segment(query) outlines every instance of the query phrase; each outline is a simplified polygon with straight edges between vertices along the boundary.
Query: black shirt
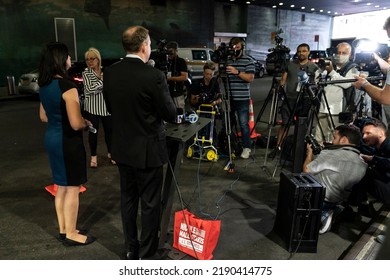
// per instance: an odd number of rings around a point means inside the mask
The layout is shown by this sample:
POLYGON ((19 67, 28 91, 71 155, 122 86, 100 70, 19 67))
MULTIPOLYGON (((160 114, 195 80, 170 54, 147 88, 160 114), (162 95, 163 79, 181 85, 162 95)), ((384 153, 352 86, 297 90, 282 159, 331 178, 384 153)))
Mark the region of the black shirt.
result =
MULTIPOLYGON (((186 61, 182 58, 181 58, 177 56, 170 60, 169 59, 168 72, 171 72, 171 76, 174 77, 180 76, 182 71, 183 72, 188 72, 186 61)), ((181 82, 168 81, 168 82, 170 93, 172 97, 176 97, 180 96, 184 94, 184 82, 185 81, 181 82)))

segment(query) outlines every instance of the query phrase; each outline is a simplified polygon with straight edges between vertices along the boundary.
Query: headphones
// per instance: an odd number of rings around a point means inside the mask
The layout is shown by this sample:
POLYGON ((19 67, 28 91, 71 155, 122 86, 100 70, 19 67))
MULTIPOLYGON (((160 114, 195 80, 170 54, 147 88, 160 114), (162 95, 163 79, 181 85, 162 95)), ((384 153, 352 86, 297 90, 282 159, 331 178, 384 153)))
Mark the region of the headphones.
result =
POLYGON ((245 40, 242 38, 238 37, 234 37, 230 39, 229 44, 231 46, 232 46, 238 43, 241 43, 242 47, 242 50, 244 50, 245 46, 245 40))

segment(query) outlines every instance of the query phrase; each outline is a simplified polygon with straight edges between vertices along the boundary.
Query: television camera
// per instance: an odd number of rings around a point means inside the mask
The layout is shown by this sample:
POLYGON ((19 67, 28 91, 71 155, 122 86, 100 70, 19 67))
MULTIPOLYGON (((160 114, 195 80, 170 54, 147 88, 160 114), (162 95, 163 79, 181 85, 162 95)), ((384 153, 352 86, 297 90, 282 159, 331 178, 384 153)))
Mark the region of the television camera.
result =
POLYGON ((377 76, 381 75, 381 70, 379 65, 374 56, 374 52, 381 58, 386 60, 389 55, 389 52, 387 44, 379 44, 372 41, 369 39, 363 38, 361 39, 356 39, 352 42, 352 46, 355 50, 354 54, 354 58, 353 60, 357 65, 359 71, 363 71, 368 73, 368 76, 377 76))
POLYGON ((289 48, 281 43, 283 43, 283 38, 279 36, 284 31, 281 29, 279 29, 276 34, 275 39, 275 45, 274 47, 269 49, 268 51, 271 52, 267 55, 266 62, 266 69, 268 73, 280 73, 285 70, 286 65, 288 61, 289 61, 291 57, 290 52, 290 48, 289 48))
POLYGON ((166 39, 160 39, 157 43, 157 47, 156 51, 152 52, 151 57, 149 57, 155 61, 155 68, 156 68, 162 71, 166 74, 168 73, 169 69, 169 62, 168 57, 169 53, 166 47, 167 43, 166 39))
POLYGON ((218 69, 221 74, 226 74, 226 64, 228 59, 235 55, 235 45, 227 44, 223 42, 222 42, 220 46, 214 52, 211 58, 212 61, 218 64, 218 69))

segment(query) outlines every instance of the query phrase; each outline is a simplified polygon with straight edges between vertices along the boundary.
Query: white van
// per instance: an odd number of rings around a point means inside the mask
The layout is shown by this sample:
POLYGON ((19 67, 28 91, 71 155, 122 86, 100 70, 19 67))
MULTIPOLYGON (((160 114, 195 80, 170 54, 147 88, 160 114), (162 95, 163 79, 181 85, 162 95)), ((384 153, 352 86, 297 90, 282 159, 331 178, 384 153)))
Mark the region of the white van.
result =
POLYGON ((178 56, 182 58, 186 61, 188 69, 189 75, 192 79, 202 78, 203 76, 203 66, 204 66, 206 62, 212 62, 211 58, 214 51, 212 49, 206 48, 179 48, 178 51, 178 56))

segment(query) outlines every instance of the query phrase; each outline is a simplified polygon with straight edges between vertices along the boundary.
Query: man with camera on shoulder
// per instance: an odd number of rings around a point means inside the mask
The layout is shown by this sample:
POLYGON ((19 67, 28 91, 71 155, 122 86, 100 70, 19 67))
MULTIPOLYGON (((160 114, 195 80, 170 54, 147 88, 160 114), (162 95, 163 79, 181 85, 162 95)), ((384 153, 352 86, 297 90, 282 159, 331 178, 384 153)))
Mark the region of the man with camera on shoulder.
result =
POLYGON ((312 174, 321 184, 326 190, 321 213, 321 225, 319 233, 322 234, 330 230, 334 213, 341 209, 337 206, 346 201, 347 201, 353 186, 359 182, 363 177, 368 166, 360 156, 360 151, 356 148, 360 145, 361 135, 359 128, 353 125, 342 124, 336 127, 333 136, 332 145, 327 146, 314 158, 311 144, 307 143, 307 154, 303 166, 303 171, 312 174))
MULTIPOLYGON (((341 117, 340 113, 347 112, 351 114, 356 111, 354 108, 354 97, 352 83, 337 83, 335 84, 328 84, 325 88, 325 96, 322 96, 318 116, 319 123, 317 124, 316 129, 315 137, 317 141, 332 142, 333 129, 339 125, 348 122, 339 118, 341 117)), ((351 79, 358 74, 358 71, 355 64, 350 60, 352 51, 351 45, 345 42, 343 42, 337 45, 337 52, 334 57, 334 61, 330 60, 327 60, 324 70, 327 71, 327 75, 331 80, 340 80, 351 79)))
POLYGON ((233 53, 227 60, 226 69, 229 79, 231 102, 230 102, 232 113, 236 113, 242 136, 242 142, 243 150, 240 157, 244 159, 248 159, 250 155, 251 151, 250 129, 249 124, 249 111, 251 95, 250 94, 250 83, 254 80, 255 66, 251 58, 250 58, 244 54, 244 40, 238 37, 234 37, 230 40, 229 47, 233 53))

